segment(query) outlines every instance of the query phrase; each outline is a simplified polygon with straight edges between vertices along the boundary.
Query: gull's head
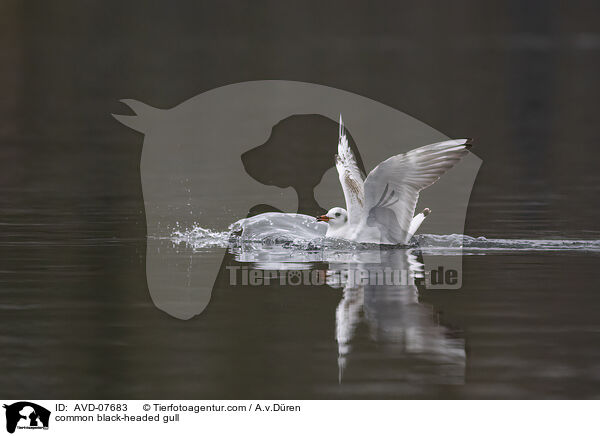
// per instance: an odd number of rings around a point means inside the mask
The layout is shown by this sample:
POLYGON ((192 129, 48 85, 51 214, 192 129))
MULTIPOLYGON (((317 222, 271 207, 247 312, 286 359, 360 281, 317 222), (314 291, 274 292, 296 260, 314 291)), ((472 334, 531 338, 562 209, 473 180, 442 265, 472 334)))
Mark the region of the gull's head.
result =
POLYGON ((317 221, 322 221, 327 222, 329 226, 334 227, 340 227, 344 225, 348 222, 348 215, 346 210, 342 208, 338 207, 334 207, 328 211, 325 215, 323 215, 316 217, 317 221))

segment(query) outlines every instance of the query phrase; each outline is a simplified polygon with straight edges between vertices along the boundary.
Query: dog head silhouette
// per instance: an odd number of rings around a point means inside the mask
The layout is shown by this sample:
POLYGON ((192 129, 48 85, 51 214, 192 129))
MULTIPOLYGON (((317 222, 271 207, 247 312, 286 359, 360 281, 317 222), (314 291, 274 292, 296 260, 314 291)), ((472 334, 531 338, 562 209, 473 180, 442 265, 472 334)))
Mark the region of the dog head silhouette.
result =
MULTIPOLYGON (((316 202, 314 195, 314 190, 327 170, 335 165, 334 157, 337 152, 338 135, 339 127, 336 122, 322 115, 294 115, 282 120, 273 127, 270 137, 265 143, 242 154, 241 158, 246 172, 254 179, 266 185, 276 186, 282 188, 292 187, 298 195, 298 213, 313 215, 323 214, 325 210, 316 202)), ((356 158, 360 169, 364 173, 364 165, 354 140, 348 133, 348 142, 356 158)))

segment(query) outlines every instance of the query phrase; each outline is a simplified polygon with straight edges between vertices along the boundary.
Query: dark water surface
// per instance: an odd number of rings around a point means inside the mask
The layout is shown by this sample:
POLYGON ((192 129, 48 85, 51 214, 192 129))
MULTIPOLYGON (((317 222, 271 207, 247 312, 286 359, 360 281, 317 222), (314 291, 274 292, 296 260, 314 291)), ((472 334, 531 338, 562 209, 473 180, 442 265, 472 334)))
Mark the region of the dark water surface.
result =
MULTIPOLYGON (((452 137, 473 136, 483 164, 472 193, 465 234, 508 239, 599 240, 600 131, 597 127, 597 103, 600 98, 600 36, 596 6, 545 2, 463 2, 452 5, 361 6, 357 4, 283 7, 277 3, 261 7, 242 6, 220 9, 192 4, 169 8, 154 5, 62 2, 57 5, 4 2, 1 8, 0 120, 0 398, 598 398, 600 394, 600 288, 598 251, 487 251, 465 256, 461 291, 428 291, 422 288, 351 291, 325 286, 229 286, 221 276, 206 311, 188 322, 175 319, 153 306, 145 279, 146 231, 139 167, 142 137, 111 119, 110 112, 124 112, 117 100, 131 96, 158 107, 171 107, 203 91, 229 83, 272 78, 320 83, 364 95, 406 112, 452 137)), ((217 255, 206 249, 199 256, 217 255)))
MULTIPOLYGON (((60 215, 63 224, 34 223, 9 225, 13 241, 3 241, 2 250, 7 253, 2 272, 2 324, 0 365, 6 374, 2 384, 3 396, 125 398, 168 397, 199 398, 530 398, 596 397, 600 385, 599 348, 600 331, 597 253, 508 253, 465 256, 462 291, 408 291, 399 288, 365 289, 364 301, 371 299, 367 322, 358 323, 342 360, 336 330, 341 320, 335 316, 343 296, 342 290, 324 286, 228 286, 225 279, 213 291, 211 303, 203 315, 188 321, 179 321, 158 310, 149 299, 144 272, 145 239, 114 237, 100 232, 67 234, 63 229, 72 217, 60 215)), ((114 211, 96 217, 100 221, 128 218, 114 211)))

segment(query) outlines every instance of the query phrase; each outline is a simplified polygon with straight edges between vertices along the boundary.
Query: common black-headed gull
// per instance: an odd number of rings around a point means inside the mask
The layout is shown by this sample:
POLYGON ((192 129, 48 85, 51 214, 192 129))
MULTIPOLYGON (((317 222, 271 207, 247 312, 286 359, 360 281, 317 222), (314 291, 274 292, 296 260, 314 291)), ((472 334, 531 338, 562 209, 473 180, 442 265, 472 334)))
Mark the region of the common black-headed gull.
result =
POLYGON ((326 237, 340 238, 363 243, 407 244, 431 210, 426 209, 414 216, 416 206, 420 191, 435 183, 442 175, 467 155, 471 140, 467 139, 450 140, 427 145, 389 158, 382 162, 371 171, 364 181, 348 143, 341 115, 340 116, 338 151, 336 158, 336 165, 345 198, 347 210, 340 207, 334 207, 325 214, 317 217, 317 221, 325 221, 328 225, 326 237))

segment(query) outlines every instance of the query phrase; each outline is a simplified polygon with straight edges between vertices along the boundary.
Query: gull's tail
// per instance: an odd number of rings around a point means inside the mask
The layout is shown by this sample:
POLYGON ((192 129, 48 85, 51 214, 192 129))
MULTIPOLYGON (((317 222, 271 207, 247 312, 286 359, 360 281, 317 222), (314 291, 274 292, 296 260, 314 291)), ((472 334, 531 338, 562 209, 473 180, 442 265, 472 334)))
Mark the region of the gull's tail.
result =
POLYGON ((408 232, 408 239, 412 238, 412 237, 417 231, 426 217, 430 214, 431 210, 429 208, 425 208, 422 212, 416 215, 411 221, 408 232))

